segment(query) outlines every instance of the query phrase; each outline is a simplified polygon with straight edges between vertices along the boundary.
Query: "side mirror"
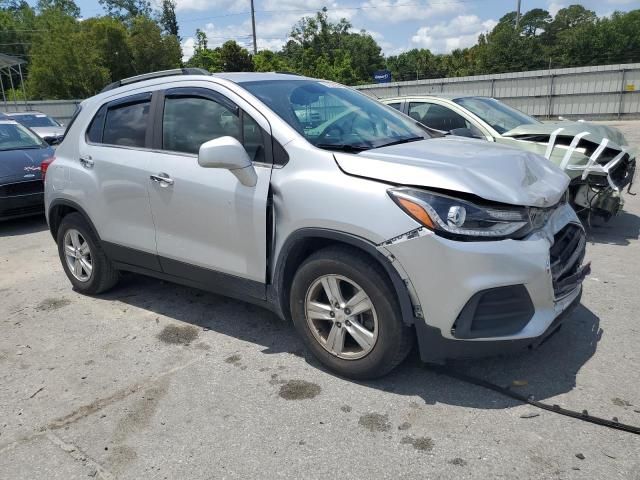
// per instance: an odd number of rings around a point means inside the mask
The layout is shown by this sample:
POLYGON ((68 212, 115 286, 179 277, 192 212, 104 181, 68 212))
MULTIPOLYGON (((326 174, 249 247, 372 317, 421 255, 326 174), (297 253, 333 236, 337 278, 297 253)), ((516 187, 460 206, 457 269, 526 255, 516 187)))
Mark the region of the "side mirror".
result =
POLYGON ((45 140, 48 145, 53 146, 57 145, 60 143, 61 143, 59 138, 57 137, 49 137, 45 138, 45 140))
POLYGON ((472 138, 477 138, 481 139, 484 138, 477 130, 469 128, 458 128, 450 130, 450 134, 457 136, 460 136, 472 138))
POLYGON ((257 174, 245 149, 236 139, 230 136, 224 136, 204 143, 200 147, 198 157, 198 162, 201 167, 208 168, 220 168, 227 169, 236 176, 243 185, 251 187, 255 186, 257 182, 257 174))

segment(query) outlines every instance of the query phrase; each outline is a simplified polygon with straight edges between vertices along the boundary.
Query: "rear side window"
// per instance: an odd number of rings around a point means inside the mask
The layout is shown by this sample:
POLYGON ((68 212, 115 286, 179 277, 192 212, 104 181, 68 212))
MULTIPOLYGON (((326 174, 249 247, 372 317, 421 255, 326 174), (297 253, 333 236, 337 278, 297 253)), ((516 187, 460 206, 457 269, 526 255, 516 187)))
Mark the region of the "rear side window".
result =
POLYGON ((401 109, 401 102, 395 102, 393 103, 388 103, 387 105, 395 109, 400 111, 401 109))
POLYGON ((102 143, 102 136, 106 111, 106 105, 100 108, 100 109, 93 119, 87 131, 86 137, 88 142, 95 143, 102 143))
POLYGON ((409 116, 420 122, 428 127, 438 130, 447 132, 459 128, 469 128, 470 124, 462 116, 448 108, 438 104, 424 103, 420 102, 414 103, 409 103, 409 116))
POLYGON ((117 145, 133 147, 145 147, 145 139, 149 115, 150 101, 146 100, 133 103, 119 104, 107 108, 103 134, 101 143, 112 145, 117 145))

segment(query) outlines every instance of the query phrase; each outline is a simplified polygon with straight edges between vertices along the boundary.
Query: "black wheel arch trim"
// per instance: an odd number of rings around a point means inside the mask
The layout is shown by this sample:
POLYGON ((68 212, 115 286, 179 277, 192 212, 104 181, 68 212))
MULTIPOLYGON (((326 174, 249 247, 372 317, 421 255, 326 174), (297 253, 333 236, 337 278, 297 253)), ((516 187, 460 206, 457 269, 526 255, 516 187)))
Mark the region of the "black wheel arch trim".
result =
POLYGON ((287 260, 294 249, 302 243, 313 240, 325 240, 347 244, 355 247, 365 252, 375 259, 384 270, 390 279, 400 307, 403 321, 408 325, 413 325, 416 320, 413 307, 407 287, 397 271, 388 259, 377 249, 375 244, 361 237, 344 232, 329 229, 308 227, 297 230, 290 234, 284 243, 277 258, 273 278, 268 290, 268 296, 270 301, 279 307, 280 313, 285 318, 289 317, 288 298, 288 292, 291 286, 285 284, 286 280, 285 269, 287 265, 287 260))
POLYGON ((59 222, 55 225, 52 219, 52 213, 56 207, 65 206, 73 209, 82 215, 89 225, 98 239, 100 239, 98 231, 89 216, 83 208, 75 202, 67 199, 56 199, 51 202, 47 211, 47 218, 49 229, 55 241, 56 239, 57 229, 59 226, 59 222))

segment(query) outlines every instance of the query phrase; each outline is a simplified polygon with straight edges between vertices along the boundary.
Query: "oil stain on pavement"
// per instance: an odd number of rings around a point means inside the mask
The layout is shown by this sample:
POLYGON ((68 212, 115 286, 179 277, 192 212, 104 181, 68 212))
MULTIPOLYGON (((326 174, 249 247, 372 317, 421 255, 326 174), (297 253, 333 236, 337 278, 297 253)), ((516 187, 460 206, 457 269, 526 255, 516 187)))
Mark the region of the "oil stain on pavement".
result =
POLYGON ((432 450, 434 446, 433 440, 427 437, 418 437, 414 438, 414 437, 405 436, 401 441, 401 444, 405 444, 412 445, 415 449, 420 451, 427 452, 432 450))
POLYGON ((68 299, 64 298, 47 298, 40 302, 36 308, 36 310, 41 311, 51 311, 56 310, 68 305, 72 302, 68 299))
POLYGON ((372 432, 386 432, 391 429, 391 425, 387 414, 370 413, 364 415, 359 418, 359 425, 367 429, 372 432))
POLYGON ((287 400, 299 400, 315 398, 321 391, 321 387, 314 383, 308 382, 304 380, 289 380, 280 386, 279 396, 287 400))
POLYGON ((168 325, 162 330, 158 336, 158 339, 167 344, 184 345, 188 345, 198 337, 199 333, 199 329, 190 325, 181 326, 177 325, 168 325))

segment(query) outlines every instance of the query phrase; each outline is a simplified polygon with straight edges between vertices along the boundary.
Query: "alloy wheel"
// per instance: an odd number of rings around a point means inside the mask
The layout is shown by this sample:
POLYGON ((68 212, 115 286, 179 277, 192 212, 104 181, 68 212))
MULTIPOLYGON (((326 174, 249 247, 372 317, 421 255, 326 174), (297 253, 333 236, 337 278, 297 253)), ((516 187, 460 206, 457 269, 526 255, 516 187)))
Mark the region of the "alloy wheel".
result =
POLYGON ((324 275, 313 282, 307 291, 305 298, 305 314, 308 325, 314 337, 322 347, 336 357, 347 360, 356 360, 364 357, 372 351, 378 338, 378 319, 373 303, 363 288, 353 281, 343 276, 337 275, 324 275))
POLYGON ((87 241, 79 231, 75 229, 69 229, 64 236, 64 253, 68 268, 71 273, 78 281, 87 282, 91 277, 93 269, 92 257, 90 247, 87 241))

